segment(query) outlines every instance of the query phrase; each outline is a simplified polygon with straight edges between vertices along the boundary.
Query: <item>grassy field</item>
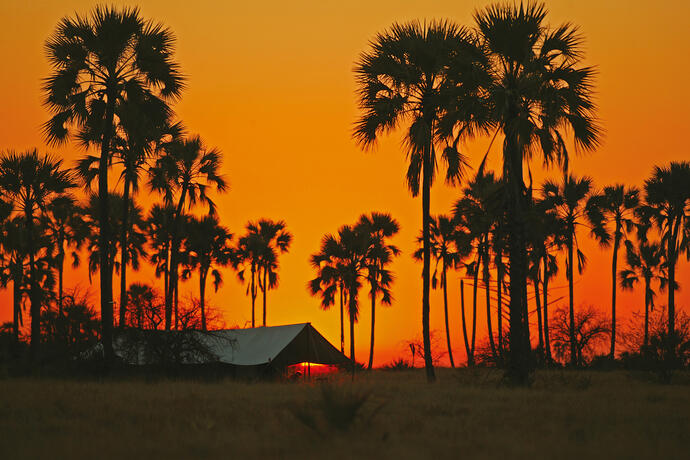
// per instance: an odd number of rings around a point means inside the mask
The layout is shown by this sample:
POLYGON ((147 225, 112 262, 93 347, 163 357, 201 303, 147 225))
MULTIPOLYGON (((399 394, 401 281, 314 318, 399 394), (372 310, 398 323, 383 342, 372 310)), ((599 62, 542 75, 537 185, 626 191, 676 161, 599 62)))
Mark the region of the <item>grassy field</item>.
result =
POLYGON ((537 374, 532 389, 516 389, 502 386, 498 372, 441 369, 436 385, 425 384, 423 371, 389 372, 380 371, 360 376, 354 385, 346 379, 329 383, 265 383, 160 381, 88 382, 56 380, 0 380, 0 458, 90 458, 193 458, 197 457, 298 458, 588 458, 690 458, 690 386, 685 375, 675 385, 659 385, 624 372, 580 373, 554 371, 537 374))

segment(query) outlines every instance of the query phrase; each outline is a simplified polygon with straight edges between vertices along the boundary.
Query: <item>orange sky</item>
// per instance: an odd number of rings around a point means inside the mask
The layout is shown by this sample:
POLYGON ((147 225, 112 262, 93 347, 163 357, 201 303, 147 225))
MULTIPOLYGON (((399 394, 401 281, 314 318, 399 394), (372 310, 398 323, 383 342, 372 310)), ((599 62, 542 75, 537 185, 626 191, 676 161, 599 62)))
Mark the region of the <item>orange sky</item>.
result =
MULTIPOLYGON (((421 221, 421 202, 410 196, 404 184, 405 162, 398 135, 383 140, 372 154, 360 152, 349 135, 357 115, 352 64, 374 34, 398 20, 447 18, 469 26, 473 10, 487 2, 456 1, 245 2, 244 6, 231 2, 148 0, 141 4, 142 15, 167 24, 178 37, 177 59, 188 78, 188 89, 175 109, 191 133, 196 133, 225 153, 224 171, 232 186, 229 194, 216 197, 222 221, 237 234, 248 220, 263 217, 286 220, 295 237, 290 253, 281 258, 281 287, 269 294, 268 325, 310 321, 336 346, 340 340, 337 311, 323 312, 306 291, 306 282, 313 276, 307 257, 318 249, 321 236, 355 220, 362 212, 389 211, 401 222, 402 230, 394 241, 405 251, 392 267, 397 275, 394 306, 377 310, 376 365, 407 353, 402 342, 418 335, 421 328, 421 266, 410 258, 421 221)), ((682 1, 647 2, 548 1, 550 23, 569 21, 579 25, 586 39, 587 63, 599 66, 598 99, 607 137, 598 152, 572 161, 574 173, 592 175, 599 186, 619 181, 641 185, 655 164, 690 158, 686 134, 690 121, 690 61, 690 6, 682 1)), ((47 150, 38 128, 49 116, 41 104, 40 82, 49 72, 42 45, 62 16, 88 12, 96 2, 71 0, 57 2, 4 0, 0 5, 0 41, 4 63, 0 72, 0 150, 37 147, 47 150)), ((588 242, 589 268, 576 284, 576 304, 587 302, 609 311, 610 256, 588 242)), ((249 301, 233 272, 225 271, 226 282, 217 294, 210 293, 210 302, 222 310, 229 325, 244 326, 250 318, 249 301)), ((451 276, 451 331, 458 362, 464 354, 459 323, 458 273, 451 276)), ((447 212, 460 192, 437 182, 432 192, 432 213, 447 212)), ((363 362, 368 355, 370 315, 365 295, 357 334, 357 356, 363 362)), ((622 321, 640 307, 641 292, 619 294, 622 321)), ((443 331, 441 296, 432 292, 432 329, 443 331)), ((86 266, 68 271, 66 284, 88 286, 86 266)), ((484 139, 465 147, 476 166, 488 143, 484 139)), ((69 165, 84 153, 73 145, 50 151, 60 153, 69 165)), ((9 295, 3 291, 0 296, 0 322, 11 318, 9 295)), ((690 274, 689 263, 682 261, 677 280, 685 287, 690 274)), ((676 301, 687 311, 690 295, 682 288, 676 301)), ((182 294, 197 293, 196 281, 183 284, 182 294)), ((485 334, 483 315, 479 316, 478 332, 485 334)), ((151 270, 143 270, 140 278, 152 279, 151 270)), ((498 152, 495 148, 491 155, 495 166, 498 152)), ((153 202, 145 191, 144 204, 153 202)))

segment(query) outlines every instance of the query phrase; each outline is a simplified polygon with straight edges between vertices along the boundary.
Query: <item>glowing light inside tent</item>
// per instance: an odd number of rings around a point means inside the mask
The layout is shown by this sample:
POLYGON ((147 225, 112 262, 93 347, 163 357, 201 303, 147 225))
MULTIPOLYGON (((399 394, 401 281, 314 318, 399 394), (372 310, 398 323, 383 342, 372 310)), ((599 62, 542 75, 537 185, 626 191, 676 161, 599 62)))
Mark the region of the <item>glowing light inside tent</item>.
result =
POLYGON ((287 367, 287 375, 291 377, 305 376, 306 377, 322 376, 334 373, 338 371, 338 367, 334 365, 322 364, 318 363, 302 362, 287 367))

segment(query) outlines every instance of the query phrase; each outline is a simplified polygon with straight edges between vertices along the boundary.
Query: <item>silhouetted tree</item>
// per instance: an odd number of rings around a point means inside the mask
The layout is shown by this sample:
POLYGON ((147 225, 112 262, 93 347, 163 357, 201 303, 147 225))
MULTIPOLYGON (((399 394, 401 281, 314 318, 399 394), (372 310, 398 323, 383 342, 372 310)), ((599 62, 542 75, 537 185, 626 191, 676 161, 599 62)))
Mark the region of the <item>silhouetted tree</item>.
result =
POLYGON ((199 136, 180 140, 175 139, 163 147, 164 154, 160 155, 151 171, 151 187, 163 194, 165 205, 174 206, 174 210, 171 234, 168 289, 165 296, 166 304, 165 319, 166 329, 170 329, 172 316, 174 294, 177 290, 178 278, 179 254, 182 236, 182 226, 185 208, 189 209, 201 201, 207 205, 210 214, 215 214, 215 205, 209 194, 210 189, 214 188, 219 192, 224 192, 227 188, 227 182, 220 173, 222 162, 220 150, 206 148, 199 136))
POLYGON ((640 207, 640 216, 643 221, 652 222, 661 234, 661 242, 665 247, 664 256, 668 279, 668 328, 667 333, 671 341, 674 336, 675 322, 675 292, 677 285, 675 277, 677 264, 679 255, 690 250, 690 162, 672 162, 667 166, 656 166, 651 177, 645 181, 645 204, 640 207))
POLYGON ((606 343, 610 333, 609 320, 595 308, 591 306, 580 307, 572 320, 567 309, 563 307, 556 309, 551 320, 552 340, 556 357, 565 362, 569 362, 576 366, 584 366, 592 358, 598 347, 606 343), (574 328, 575 334, 571 333, 574 328), (575 353, 574 357, 570 353, 575 353))
POLYGON ((592 98, 594 68, 583 66, 582 38, 574 25, 568 23, 553 27, 546 24, 547 10, 544 4, 531 2, 527 4, 497 3, 476 12, 474 17, 483 49, 487 52, 491 68, 492 82, 486 87, 491 113, 491 125, 503 135, 502 167, 506 189, 507 225, 510 278, 510 358, 508 364, 508 375, 515 383, 527 384, 530 367, 529 337, 525 328, 527 321, 527 277, 526 228, 529 205, 524 182, 524 163, 540 152, 546 164, 559 163, 567 166, 566 129, 574 141, 576 149, 593 150, 598 144, 600 132, 594 114, 596 108, 592 98))
POLYGON ((543 200, 559 222, 563 237, 563 242, 566 252, 566 268, 569 290, 570 329, 571 336, 569 343, 572 348, 570 353, 571 365, 578 366, 576 330, 576 318, 574 304, 574 268, 577 263, 578 273, 582 273, 586 263, 585 254, 581 251, 577 237, 577 229, 591 222, 592 211, 587 206, 593 206, 593 202, 587 200, 592 190, 592 179, 588 177, 579 178, 572 175, 564 175, 562 183, 558 184, 548 180, 542 185, 543 200))
POLYGON ((274 221, 267 219, 260 219, 258 222, 258 236, 261 247, 261 261, 259 265, 260 275, 259 282, 259 286, 262 291, 263 309, 263 326, 266 326, 267 294, 267 290, 276 288, 279 280, 278 273, 278 258, 279 254, 286 253, 289 249, 292 239, 292 234, 286 230, 286 223, 283 221, 274 221))
POLYGON ((388 243, 387 239, 398 233, 399 229, 399 223, 391 215, 386 213, 374 212, 360 216, 356 227, 356 231, 369 235, 371 240, 367 253, 367 281, 370 287, 371 309, 371 331, 369 359, 367 368, 371 370, 373 366, 375 327, 376 298, 380 295, 382 305, 391 305, 393 299, 390 289, 394 280, 393 273, 386 267, 392 262, 394 257, 400 254, 400 250, 395 246, 388 243))
MULTIPOLYGON (((138 270, 140 266, 140 261, 147 258, 145 247, 147 242, 142 208, 132 202, 128 207, 127 233, 125 253, 127 254, 126 261, 134 270, 138 270)), ((100 198, 93 193, 89 198, 84 214, 88 228, 86 243, 89 256, 88 261, 89 275, 96 273, 100 268, 102 250, 99 236, 100 220, 99 216, 100 198)), ((121 232, 123 225, 121 213, 126 204, 122 194, 111 193, 108 200, 111 211, 109 215, 109 226, 117 235, 121 232)), ((118 253, 122 254, 122 248, 118 248, 121 239, 117 238, 114 244, 109 245, 108 263, 121 274, 125 268, 123 260, 117 257, 118 253)))
MULTIPOLYGON (((446 333, 446 343, 451 367, 455 368, 453 357, 450 336, 448 308, 447 283, 447 275, 448 269, 454 270, 459 266, 462 259, 466 254, 461 253, 458 249, 456 242, 460 236, 454 220, 448 216, 444 215, 440 215, 432 217, 430 235, 431 254, 436 262, 431 280, 431 286, 435 289, 438 284, 438 280, 439 264, 440 264, 440 286, 443 291, 444 312, 446 333)), ((422 260, 423 248, 419 248, 414 252, 414 257, 418 260, 422 260)), ((421 244, 423 239, 421 235, 417 240, 421 244)))
POLYGON ((63 302, 63 290, 64 264, 67 251, 71 248, 70 256, 72 261, 71 266, 74 268, 78 267, 80 262, 79 251, 87 234, 88 228, 84 221, 82 208, 77 203, 74 197, 67 195, 61 195, 54 198, 47 206, 41 217, 41 225, 45 235, 49 240, 49 250, 53 258, 58 272, 57 305, 57 311, 58 319, 62 318, 63 302))
POLYGON ((635 284, 642 279, 644 280, 644 334, 641 346, 645 349, 649 343, 649 321, 650 309, 653 310, 656 293, 651 285, 655 281, 659 282, 661 289, 665 287, 667 279, 664 275, 662 264, 664 252, 663 248, 658 242, 649 242, 645 239, 639 239, 637 245, 633 245, 632 241, 625 240, 627 268, 620 271, 620 282, 623 289, 628 289, 632 290, 635 284))
POLYGON ((174 38, 170 30, 159 24, 142 20, 138 9, 97 6, 89 16, 64 17, 45 45, 52 72, 44 82, 45 103, 54 116, 44 125, 47 141, 52 144, 68 139, 69 127, 77 127, 77 136, 83 143, 99 145, 98 185, 100 233, 101 260, 99 264, 102 329, 105 357, 109 362, 114 356, 112 345, 113 307, 112 280, 112 267, 108 265, 109 246, 114 236, 109 226, 109 206, 108 171, 112 154, 112 142, 118 121, 116 115, 119 107, 124 101, 157 98, 163 101, 173 100, 179 96, 183 87, 183 80, 178 66, 172 59, 174 38))
POLYGON ((422 203, 423 263, 422 317, 425 363, 428 382, 435 381, 429 335, 429 300, 431 255, 430 234, 431 219, 430 208, 430 193, 437 166, 436 155, 437 147, 443 150, 442 158, 446 165, 446 182, 455 183, 461 179, 466 161, 457 149, 459 138, 474 134, 478 118, 471 104, 459 104, 457 108, 447 105, 454 99, 468 99, 478 94, 482 53, 475 45, 469 31, 449 22, 432 22, 423 24, 416 21, 403 24, 393 24, 390 29, 378 34, 370 44, 370 50, 361 55, 355 66, 360 107, 363 113, 355 125, 354 137, 363 148, 371 147, 380 136, 401 126, 406 125, 405 141, 409 163, 407 182, 413 196, 418 196, 421 185, 422 203), (462 125, 449 145, 439 134, 440 115, 445 110, 453 111, 456 123, 462 125))
POLYGON ((36 227, 41 212, 52 199, 74 186, 70 173, 61 168, 62 162, 47 155, 39 155, 35 149, 22 153, 8 152, 0 157, 0 192, 7 203, 11 203, 17 214, 23 218, 26 232, 26 248, 29 260, 29 280, 30 284, 29 295, 31 306, 31 352, 34 359, 38 357, 41 337, 40 316, 42 295, 39 291, 39 274, 36 258, 41 248, 37 243, 36 227))
POLYGON ((487 329, 494 360, 497 363, 497 354, 492 330, 489 279, 489 273, 491 242, 490 238, 501 215, 503 192, 501 183, 495 179, 493 173, 480 170, 463 191, 463 197, 456 202, 453 208, 454 221, 463 229, 474 249, 475 257, 474 261, 466 265, 468 275, 473 276, 473 314, 470 347, 468 351, 468 365, 474 365, 474 352, 476 341, 477 298, 479 283, 479 275, 483 268, 483 275, 486 292, 486 307, 487 329))
POLYGON ((621 184, 606 186, 602 193, 589 197, 593 204, 589 206, 593 214, 593 223, 598 227, 603 227, 598 233, 600 243, 605 246, 609 245, 611 232, 613 236, 612 274, 611 335, 610 359, 615 360, 616 326, 616 296, 618 285, 617 279, 618 275, 618 253, 622 240, 627 238, 625 233, 632 230, 634 223, 634 212, 639 204, 639 190, 635 187, 627 187, 621 184), (607 226, 613 225, 612 231, 607 226))
POLYGON ((233 236, 228 229, 220 225, 218 218, 214 215, 207 215, 200 219, 191 217, 185 226, 186 238, 186 250, 189 254, 189 270, 197 269, 199 276, 199 305, 201 320, 201 330, 207 330, 205 303, 205 293, 207 277, 210 272, 213 279, 214 290, 217 291, 223 280, 221 272, 216 267, 229 265, 231 257, 231 250, 230 243, 233 236))
POLYGON ((322 242, 320 251, 310 256, 310 263, 317 272, 317 276, 308 283, 308 290, 312 296, 318 295, 321 299, 321 307, 325 310, 329 309, 335 302, 335 295, 339 293, 340 313, 341 352, 344 352, 344 304, 347 303, 347 288, 345 284, 346 275, 345 254, 339 240, 338 236, 327 235, 322 242))

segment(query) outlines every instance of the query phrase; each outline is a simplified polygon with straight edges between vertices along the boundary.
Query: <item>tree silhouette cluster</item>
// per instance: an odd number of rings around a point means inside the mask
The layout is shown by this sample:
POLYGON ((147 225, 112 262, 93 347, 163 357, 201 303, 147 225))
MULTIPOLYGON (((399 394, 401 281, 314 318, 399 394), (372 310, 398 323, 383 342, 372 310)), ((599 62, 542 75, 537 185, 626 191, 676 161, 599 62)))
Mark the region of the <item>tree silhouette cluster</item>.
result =
MULTIPOLYGON (((476 11, 472 28, 445 21, 397 23, 375 36, 354 65, 361 113, 355 124, 353 137, 364 149, 372 147, 381 136, 399 129, 403 131, 405 151, 409 164, 406 180, 413 196, 422 195, 421 247, 417 254, 422 261, 422 328, 427 379, 434 382, 429 323, 429 291, 436 278, 431 273, 432 257, 441 263, 441 285, 445 293, 447 269, 458 264, 457 254, 473 254, 473 260, 464 264, 473 280, 473 323, 470 338, 463 320, 464 339, 469 363, 474 360, 477 288, 480 275, 486 288, 487 319, 490 345, 495 361, 505 362, 507 376, 514 384, 527 385, 533 364, 529 329, 528 285, 534 285, 539 329, 539 350, 551 360, 548 324, 548 280, 556 274, 555 251, 564 251, 569 289, 569 339, 571 365, 577 363, 576 317, 573 284, 575 268, 583 270, 586 260, 578 245, 578 229, 587 225, 603 246, 613 243, 611 357, 615 357, 616 323, 617 256, 633 223, 633 212, 643 215, 636 223, 654 223, 664 249, 663 264, 669 279, 668 335, 674 336, 674 273, 679 254, 688 252, 688 162, 681 162, 657 168, 645 185, 645 204, 637 207, 638 191, 619 185, 608 187, 594 200, 591 179, 577 177, 569 170, 570 138, 576 151, 597 149, 602 133, 594 100, 594 68, 585 65, 581 34, 573 24, 548 25, 546 5, 534 2, 496 3, 476 11), (500 182, 500 192, 483 191, 497 196, 493 215, 483 207, 490 203, 466 192, 454 210, 455 230, 440 217, 433 219, 430 209, 431 187, 442 163, 446 182, 454 186, 464 179, 469 159, 460 149, 465 140, 485 135, 491 140, 473 183, 481 189, 486 161, 495 139, 502 140, 500 182), (531 162, 538 155, 546 167, 557 166, 563 171, 563 183, 544 183, 541 197, 535 197, 531 179, 531 162), (498 345, 492 334, 488 267, 492 256, 497 273, 498 345), (503 361, 502 312, 506 299, 509 346, 503 361), (449 252, 446 240, 462 240, 449 252)), ((644 241, 645 229, 637 232, 644 241)), ((450 353, 450 335, 446 333, 450 353)))
POLYGON ((288 251, 291 239, 283 221, 260 220, 258 238, 251 235, 254 224, 248 224, 248 235, 233 245, 233 234, 220 223, 213 194, 228 191, 227 179, 221 174, 223 154, 217 149, 210 147, 197 135, 188 134, 182 122, 177 120, 172 105, 180 99, 186 81, 174 56, 175 39, 171 31, 159 23, 143 19, 137 8, 97 7, 87 16, 64 17, 44 45, 52 73, 43 81, 44 102, 52 116, 43 126, 46 141, 52 146, 72 141, 88 152, 71 169, 52 156, 39 154, 36 149, 21 153, 9 151, 0 155, 0 221, 2 232, 2 286, 13 285, 13 342, 19 343, 24 299, 30 303, 32 356, 37 357, 41 340, 42 318, 52 318, 63 336, 70 327, 65 317, 63 275, 67 256, 76 268, 84 251, 87 255, 89 276, 99 274, 100 328, 106 361, 113 361, 113 326, 146 329, 208 329, 206 289, 209 274, 216 291, 223 281, 221 267, 258 264, 259 284, 264 294, 264 326, 266 322, 266 292, 278 285, 278 254, 288 251), (163 277, 162 305, 156 290, 151 285, 127 284, 127 269, 138 270, 145 261, 153 265, 157 277, 163 277), (180 308, 180 283, 194 274, 199 277, 198 299, 180 308), (138 194, 143 187, 161 198, 146 211, 138 202, 138 194), (119 302, 113 296, 113 273, 120 274, 119 302), (252 251, 246 251, 247 240, 251 242, 252 251))

